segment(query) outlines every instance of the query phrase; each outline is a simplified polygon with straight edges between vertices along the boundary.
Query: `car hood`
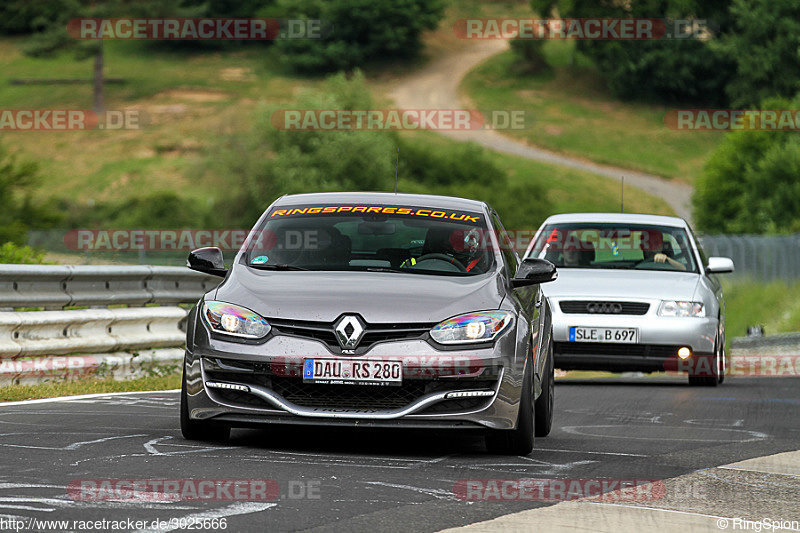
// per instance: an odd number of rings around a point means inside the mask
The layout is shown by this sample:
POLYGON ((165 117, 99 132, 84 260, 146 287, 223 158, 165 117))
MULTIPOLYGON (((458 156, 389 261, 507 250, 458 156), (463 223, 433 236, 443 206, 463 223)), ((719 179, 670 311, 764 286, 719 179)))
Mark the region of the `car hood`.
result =
POLYGON ((560 268, 557 280, 542 286, 547 297, 564 298, 623 298, 693 300, 700 276, 696 273, 661 271, 623 270, 577 269, 560 268))
POLYGON ((461 313, 498 308, 505 293, 499 276, 493 274, 470 277, 437 276, 417 274, 370 272, 304 272, 300 271, 278 272, 260 271, 237 265, 226 281, 212 294, 214 299, 244 306, 268 318, 331 322, 344 313, 356 313, 369 323, 437 322, 461 313))

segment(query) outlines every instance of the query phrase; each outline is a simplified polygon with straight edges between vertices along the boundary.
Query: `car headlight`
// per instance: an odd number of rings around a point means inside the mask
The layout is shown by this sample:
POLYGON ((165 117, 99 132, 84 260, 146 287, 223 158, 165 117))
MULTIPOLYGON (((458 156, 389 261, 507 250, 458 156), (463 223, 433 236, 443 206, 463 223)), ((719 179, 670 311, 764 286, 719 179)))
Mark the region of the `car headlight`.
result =
POLYGON ((228 303, 215 301, 204 302, 202 315, 209 326, 214 332, 251 339, 262 338, 270 332, 271 327, 263 317, 243 307, 228 303))
POLYGON ((461 315, 444 321, 433 327, 430 332, 431 338, 435 341, 442 344, 457 344, 483 342, 489 342, 495 340, 499 334, 505 330, 512 321, 512 313, 504 311, 485 311, 461 315))
POLYGON ((658 316, 673 317, 705 317, 705 310, 703 304, 699 302, 666 300, 661 302, 658 312, 658 316))

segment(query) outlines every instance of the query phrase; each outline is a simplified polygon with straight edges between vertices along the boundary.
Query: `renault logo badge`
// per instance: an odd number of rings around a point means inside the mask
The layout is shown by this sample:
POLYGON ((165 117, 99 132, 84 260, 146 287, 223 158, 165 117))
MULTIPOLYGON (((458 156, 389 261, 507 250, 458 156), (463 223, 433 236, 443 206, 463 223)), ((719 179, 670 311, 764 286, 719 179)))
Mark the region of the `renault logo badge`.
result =
POLYGON ((344 315, 338 320, 334 326, 334 331, 338 342, 342 349, 355 349, 365 333, 364 327, 360 319, 354 315, 344 315))

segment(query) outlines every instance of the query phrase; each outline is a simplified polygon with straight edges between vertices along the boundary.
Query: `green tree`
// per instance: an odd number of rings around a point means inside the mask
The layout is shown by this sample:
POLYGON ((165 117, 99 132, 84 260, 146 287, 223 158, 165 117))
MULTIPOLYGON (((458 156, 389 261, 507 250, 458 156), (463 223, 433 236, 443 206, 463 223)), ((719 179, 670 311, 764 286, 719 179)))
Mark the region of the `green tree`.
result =
MULTIPOLYGON (((694 216, 698 229, 711 233, 776 233, 800 231, 800 163, 800 131, 738 131, 730 133, 710 157, 702 174, 696 183, 694 197, 694 216)), ((770 99, 760 104, 764 109, 795 109, 800 103, 800 96, 791 101, 780 99, 770 99)))
MULTIPOLYGON (((530 72, 536 72, 548 68, 547 62, 544 56, 543 51, 544 40, 538 39, 516 39, 510 41, 510 48, 521 58, 523 63, 530 72)), ((544 18, 548 18, 552 16, 558 4, 558 0, 531 0, 530 5, 533 12, 539 17, 544 18)))
MULTIPOLYGON (((563 18, 663 18, 708 20, 710 33, 705 40, 693 38, 626 41, 622 40, 582 40, 577 42, 577 49, 591 59, 605 79, 610 90, 620 98, 667 102, 681 102, 708 105, 720 105, 724 103, 725 94, 724 90, 734 66, 726 52, 712 45, 716 35, 728 28, 730 18, 727 8, 731 0, 721 0, 717 2, 704 2, 697 0, 632 0, 626 3, 615 0, 560 0, 551 3, 546 0, 532 0, 531 7, 538 12, 555 4, 556 13, 563 18)), ((526 52, 535 64, 541 62, 541 45, 521 43, 515 47, 526 52)))
POLYGON ((774 96, 791 97, 800 87, 800 4, 795 0, 733 0, 731 7, 734 23, 734 31, 729 32, 722 40, 719 48, 735 61, 735 74, 728 83, 727 92, 733 106, 749 107, 768 97, 774 96))
POLYGON ((277 41, 277 48, 284 53, 285 60, 290 67, 299 72, 314 73, 348 70, 375 61, 413 58, 422 48, 421 35, 424 30, 435 28, 443 16, 443 0, 279 0, 275 11, 282 11, 285 17, 323 20, 327 30, 321 39, 287 39, 277 41))

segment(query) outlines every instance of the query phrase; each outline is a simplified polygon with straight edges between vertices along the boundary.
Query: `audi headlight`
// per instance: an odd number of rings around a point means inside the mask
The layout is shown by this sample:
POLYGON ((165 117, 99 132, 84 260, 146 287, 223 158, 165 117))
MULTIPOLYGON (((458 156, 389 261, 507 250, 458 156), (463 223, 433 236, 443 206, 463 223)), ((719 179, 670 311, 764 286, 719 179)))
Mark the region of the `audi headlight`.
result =
POLYGON ((430 333, 432 340, 442 344, 458 344, 493 341, 509 326, 513 317, 512 313, 504 311, 485 311, 461 315, 444 321, 433 327, 430 333))
POLYGON ((261 338, 270 333, 271 327, 263 317, 243 307, 223 302, 209 301, 204 303, 202 314, 206 322, 213 331, 223 334, 252 339, 261 338))
POLYGON ((705 310, 703 304, 699 302, 666 300, 661 302, 658 312, 658 316, 673 317, 705 317, 705 310))

